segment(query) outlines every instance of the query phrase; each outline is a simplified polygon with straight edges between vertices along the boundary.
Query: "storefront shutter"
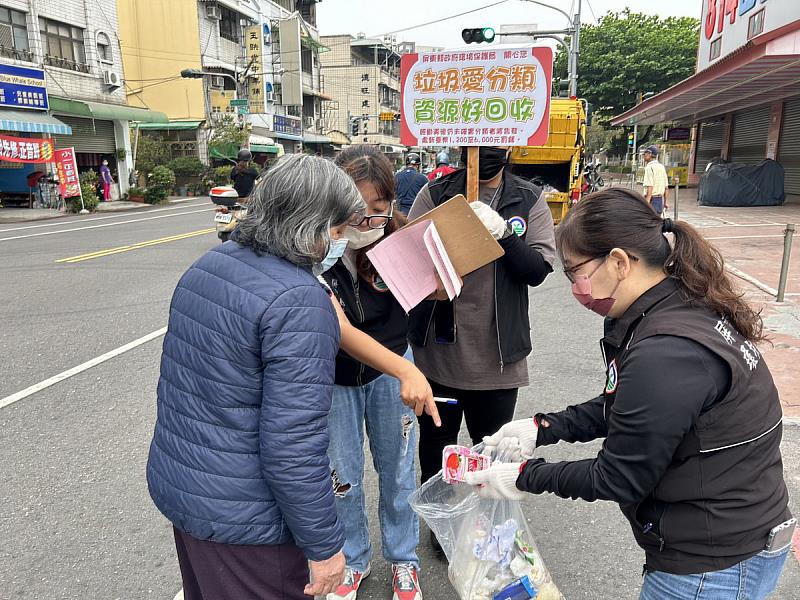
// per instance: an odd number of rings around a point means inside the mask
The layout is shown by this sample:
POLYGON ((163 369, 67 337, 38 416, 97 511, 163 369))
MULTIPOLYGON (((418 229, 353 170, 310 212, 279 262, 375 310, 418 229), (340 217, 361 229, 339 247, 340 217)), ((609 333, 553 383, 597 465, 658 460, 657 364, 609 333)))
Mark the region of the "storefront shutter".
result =
POLYGON ((747 164, 756 164, 766 158, 766 150, 767 140, 770 123, 771 108, 769 105, 746 110, 734 115, 730 161, 747 164))
POLYGON ((77 153, 88 153, 115 154, 116 147, 113 121, 73 117, 59 115, 57 118, 70 126, 73 132, 72 136, 54 136, 56 148, 74 147, 77 153))
POLYGON ((700 128, 699 137, 696 154, 696 167, 695 172, 700 174, 704 173, 707 165, 712 160, 721 156, 721 150, 723 138, 724 124, 721 120, 716 120, 718 121, 702 123, 700 128))
POLYGON ((783 123, 781 131, 777 160, 782 164, 785 170, 785 192, 791 194, 800 194, 800 97, 785 102, 783 116, 783 123))

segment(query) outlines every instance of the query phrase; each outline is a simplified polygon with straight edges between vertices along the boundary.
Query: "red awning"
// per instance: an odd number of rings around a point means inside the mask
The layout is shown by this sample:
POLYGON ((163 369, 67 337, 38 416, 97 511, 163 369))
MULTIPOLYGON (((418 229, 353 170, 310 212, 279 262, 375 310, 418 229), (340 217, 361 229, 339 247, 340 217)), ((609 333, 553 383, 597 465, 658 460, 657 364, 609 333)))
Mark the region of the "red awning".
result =
POLYGON ((661 123, 692 124, 716 116, 800 94, 800 35, 799 22, 794 24, 795 30, 776 37, 768 34, 761 39, 757 38, 717 63, 614 118, 611 122, 614 126, 640 124, 648 125, 661 123))

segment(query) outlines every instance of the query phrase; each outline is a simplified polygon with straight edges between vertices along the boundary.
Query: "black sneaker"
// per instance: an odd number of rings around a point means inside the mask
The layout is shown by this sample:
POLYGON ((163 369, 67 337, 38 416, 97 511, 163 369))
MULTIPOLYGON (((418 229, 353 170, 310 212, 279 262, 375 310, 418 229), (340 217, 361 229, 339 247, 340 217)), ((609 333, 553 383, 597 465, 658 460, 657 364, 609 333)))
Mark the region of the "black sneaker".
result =
POLYGON ((432 530, 430 536, 431 545, 433 549, 436 556, 440 558, 444 557, 444 553, 442 548, 436 536, 432 530))

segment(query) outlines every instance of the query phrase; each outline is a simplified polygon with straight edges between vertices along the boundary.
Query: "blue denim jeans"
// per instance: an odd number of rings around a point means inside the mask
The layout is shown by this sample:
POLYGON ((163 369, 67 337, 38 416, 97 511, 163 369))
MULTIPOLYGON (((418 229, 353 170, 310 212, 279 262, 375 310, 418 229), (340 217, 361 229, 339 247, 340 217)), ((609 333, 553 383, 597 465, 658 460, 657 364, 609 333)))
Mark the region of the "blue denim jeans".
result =
POLYGON ((407 500, 416 487, 415 452, 417 443, 416 417, 413 411, 401 403, 399 380, 383 375, 368 384, 358 387, 334 386, 329 422, 330 441, 329 452, 338 515, 345 528, 346 539, 344 550, 347 566, 362 571, 368 566, 372 553, 363 483, 364 469, 364 430, 366 426, 373 463, 379 477, 379 515, 384 559, 394 564, 407 563, 419 566, 416 550, 419 537, 419 521, 407 500))
POLYGON ((775 590, 791 546, 782 549, 771 552, 764 551, 729 568, 719 571, 688 575, 676 575, 656 571, 646 573, 639 600, 762 600, 769 597, 775 590))

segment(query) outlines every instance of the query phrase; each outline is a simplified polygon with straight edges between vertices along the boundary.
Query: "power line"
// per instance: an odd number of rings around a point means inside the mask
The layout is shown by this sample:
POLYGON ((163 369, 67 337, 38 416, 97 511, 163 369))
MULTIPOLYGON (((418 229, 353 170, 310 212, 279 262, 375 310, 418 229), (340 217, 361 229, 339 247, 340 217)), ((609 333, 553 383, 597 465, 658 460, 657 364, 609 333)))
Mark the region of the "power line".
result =
POLYGON ((424 23, 392 31, 386 32, 374 37, 379 37, 403 32, 435 24, 476 12, 508 2, 510 0, 499 0, 499 1, 466 11, 424 23))
POLYGON ((592 15, 593 20, 594 18, 595 23, 597 23, 599 22, 595 14, 592 6, 590 1, 588 0, 587 0, 587 4, 589 8, 592 15))

